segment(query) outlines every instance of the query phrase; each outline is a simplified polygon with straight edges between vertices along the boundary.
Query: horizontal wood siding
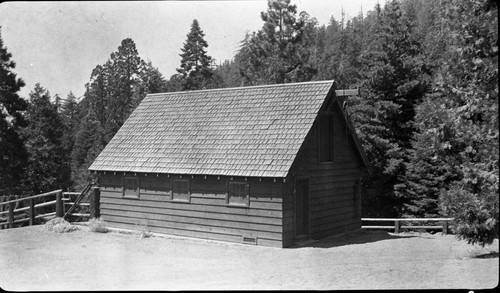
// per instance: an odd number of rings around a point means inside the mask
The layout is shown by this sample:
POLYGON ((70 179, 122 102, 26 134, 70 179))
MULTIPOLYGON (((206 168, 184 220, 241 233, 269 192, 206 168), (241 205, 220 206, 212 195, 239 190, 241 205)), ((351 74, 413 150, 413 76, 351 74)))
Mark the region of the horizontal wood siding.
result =
MULTIPOLYGON (((284 189, 287 194, 282 198, 293 202, 294 178, 302 177, 309 178, 310 214, 310 233, 313 238, 319 238, 361 228, 360 198, 355 193, 355 187, 359 179, 361 159, 355 149, 354 143, 349 135, 346 136, 345 123, 339 112, 340 110, 337 106, 334 111, 334 162, 318 162, 318 133, 317 124, 312 127, 292 167, 287 185, 284 189)), ((284 239, 293 238, 294 225, 293 206, 287 212, 291 211, 293 215, 283 218, 284 239)))
POLYGON ((178 201, 171 199, 171 180, 181 176, 151 175, 139 175, 140 193, 139 199, 129 198, 123 198, 119 178, 124 174, 105 174, 100 177, 101 193, 101 217, 113 227, 133 229, 137 229, 141 226, 147 226, 149 231, 175 235, 242 243, 243 237, 257 237, 257 245, 261 245, 282 247, 282 235, 283 199, 281 195, 283 182, 266 179, 248 178, 247 180, 234 178, 234 181, 249 183, 250 198, 248 207, 227 205, 226 200, 228 183, 232 178, 209 176, 182 176, 190 180, 190 202, 178 201))

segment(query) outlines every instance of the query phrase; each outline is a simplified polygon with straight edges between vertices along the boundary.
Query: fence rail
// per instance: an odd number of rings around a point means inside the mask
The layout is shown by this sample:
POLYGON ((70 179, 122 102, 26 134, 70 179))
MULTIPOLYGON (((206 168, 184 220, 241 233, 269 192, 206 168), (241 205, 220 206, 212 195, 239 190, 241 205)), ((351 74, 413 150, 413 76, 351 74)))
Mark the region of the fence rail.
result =
POLYGON ((393 225, 362 225, 362 229, 387 229, 394 230, 395 233, 399 233, 401 229, 432 229, 441 230, 444 235, 448 233, 449 224, 454 218, 361 218, 362 222, 393 222, 393 225), (412 222, 436 223, 439 225, 403 225, 403 223, 410 223, 412 222))
POLYGON ((48 220, 55 217, 63 217, 71 215, 78 217, 86 217, 88 218, 99 215, 98 206, 99 188, 93 188, 90 197, 90 203, 85 203, 79 202, 75 204, 75 200, 70 199, 76 195, 79 199, 83 198, 83 193, 91 190, 90 186, 83 192, 62 192, 62 190, 57 190, 37 195, 19 198, 15 196, 0 197, 0 229, 7 228, 14 228, 15 225, 29 222, 29 225, 34 225, 37 219, 41 219, 48 220), (76 204, 90 208, 89 213, 72 213, 75 209, 76 204), (42 213, 37 213, 37 209, 50 206, 55 206, 55 211, 45 208, 43 209, 42 213), (42 203, 35 204, 35 199, 46 198, 48 199, 42 203), (69 209, 64 208, 66 205, 70 205, 69 209), (55 198, 52 201, 49 197, 55 198), (97 201, 93 198, 97 196, 97 201))

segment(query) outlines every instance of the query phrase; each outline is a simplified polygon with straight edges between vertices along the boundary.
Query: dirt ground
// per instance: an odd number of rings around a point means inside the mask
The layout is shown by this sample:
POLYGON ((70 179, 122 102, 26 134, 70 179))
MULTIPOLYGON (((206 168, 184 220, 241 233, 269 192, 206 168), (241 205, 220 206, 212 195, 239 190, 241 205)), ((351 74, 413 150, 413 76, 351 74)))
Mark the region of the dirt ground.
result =
POLYGON ((88 227, 80 226, 79 230, 63 234, 45 230, 43 226, 34 226, 0 231, 0 287, 5 290, 160 290, 271 289, 324 289, 328 290, 345 289, 481 289, 497 287, 499 278, 498 239, 493 245, 484 247, 468 245, 451 235, 420 233, 406 233, 396 234, 380 231, 362 231, 334 237, 310 244, 304 247, 282 249, 158 235, 141 239, 138 233, 126 234, 116 231, 103 234, 88 231, 88 227))

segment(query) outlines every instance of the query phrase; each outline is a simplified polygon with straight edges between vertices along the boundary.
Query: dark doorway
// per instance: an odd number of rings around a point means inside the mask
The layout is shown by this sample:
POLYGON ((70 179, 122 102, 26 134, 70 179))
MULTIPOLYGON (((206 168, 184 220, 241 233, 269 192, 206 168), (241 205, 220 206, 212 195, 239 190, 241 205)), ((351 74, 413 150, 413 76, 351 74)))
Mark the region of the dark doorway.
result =
POLYGON ((308 235, 310 231, 309 230, 309 180, 306 178, 300 178, 295 180, 295 234, 296 238, 300 238, 302 236, 308 235))

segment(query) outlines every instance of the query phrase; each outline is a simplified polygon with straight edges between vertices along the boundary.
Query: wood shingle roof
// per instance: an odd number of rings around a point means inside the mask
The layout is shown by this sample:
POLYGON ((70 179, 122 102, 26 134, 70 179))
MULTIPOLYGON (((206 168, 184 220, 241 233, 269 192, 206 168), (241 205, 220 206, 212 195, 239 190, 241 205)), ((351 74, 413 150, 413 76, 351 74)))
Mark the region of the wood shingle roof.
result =
POLYGON ((154 94, 148 94, 88 169, 95 171, 112 171, 204 175, 272 177, 285 177, 293 162, 322 105, 328 97, 334 95, 333 81, 314 82, 195 91, 154 94))

